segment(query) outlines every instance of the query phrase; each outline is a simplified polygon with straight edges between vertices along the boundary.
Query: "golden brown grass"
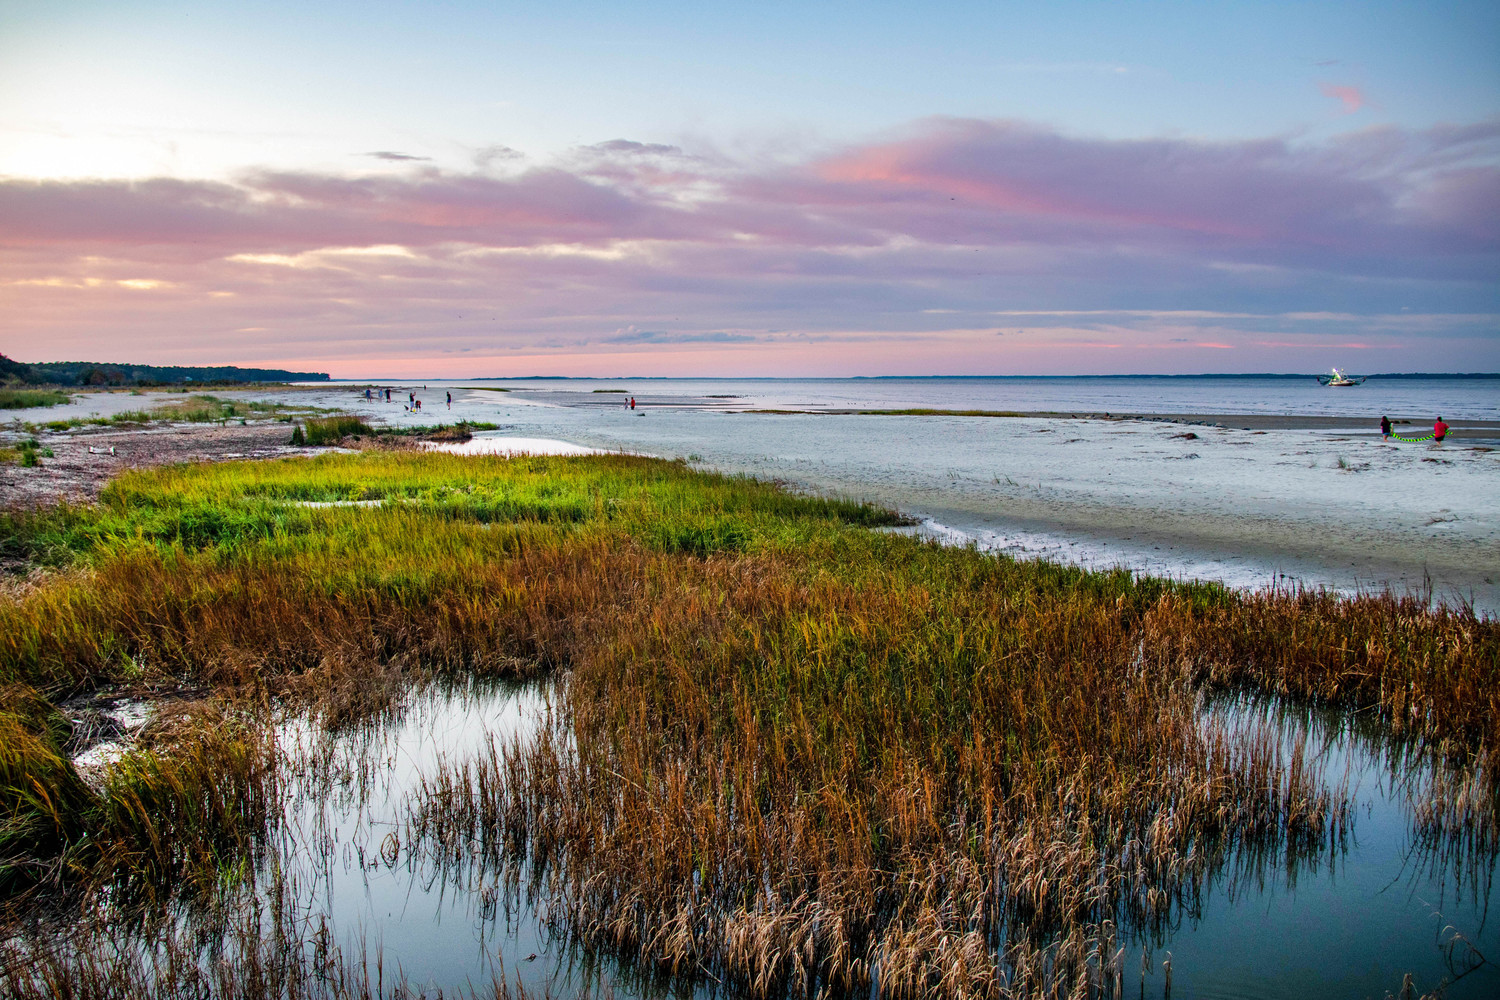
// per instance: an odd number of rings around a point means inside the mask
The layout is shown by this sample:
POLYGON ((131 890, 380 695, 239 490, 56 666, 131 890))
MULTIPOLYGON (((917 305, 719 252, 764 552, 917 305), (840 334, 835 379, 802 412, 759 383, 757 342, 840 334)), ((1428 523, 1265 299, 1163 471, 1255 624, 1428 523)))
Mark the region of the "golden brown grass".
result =
MULTIPOLYGON (((1170 920, 1216 862, 1238 845, 1290 855, 1335 851, 1348 829, 1348 802, 1299 751, 1286 756, 1266 728, 1244 736, 1204 722, 1193 690, 1155 659, 1128 604, 1003 585, 1015 567, 974 557, 965 587, 912 587, 911 569, 882 562, 854 582, 774 560, 722 560, 646 571, 646 591, 595 645, 576 654, 553 722, 534 743, 505 747, 432 783, 410 829, 440 852, 483 847, 525 858, 569 922, 587 940, 670 972, 731 982, 756 996, 867 989, 874 978, 885 995, 1047 995, 1102 978, 1120 947, 1113 929, 1121 920, 1148 927, 1170 920)), ((916 565, 951 554, 910 549, 916 565)))
MULTIPOLYGON (((213 685, 223 696, 276 694, 315 701, 334 724, 381 707, 404 678, 425 671, 559 677, 558 714, 534 742, 505 748, 434 781, 409 821, 415 841, 441 853, 479 845, 490 859, 525 859, 557 914, 586 941, 678 977, 713 978, 755 995, 870 989, 892 996, 1066 995, 1119 988, 1127 929, 1164 927, 1192 903, 1214 866, 1238 852, 1287 858, 1336 854, 1348 833, 1349 803, 1337 780, 1268 726, 1232 727, 1203 710, 1206 692, 1242 689, 1370 713, 1398 736, 1443 755, 1453 778, 1431 784, 1423 836, 1493 851, 1500 714, 1500 626, 1462 611, 1430 611, 1413 600, 1277 592, 1250 595, 1001 559, 850 528, 881 520, 866 507, 807 499, 646 459, 477 460, 396 452, 141 474, 120 481, 96 511, 61 511, 53 522, 20 522, 26 552, 50 543, 79 553, 73 569, 0 601, 0 677, 53 691, 136 673, 213 685), (384 507, 307 510, 296 501, 373 497, 384 507)), ((171 774, 143 769, 134 784, 165 789, 163 799, 117 797, 115 819, 147 871, 200 870, 250 846, 233 831, 254 829, 254 793, 223 802, 185 793, 171 774), (228 836, 170 850, 156 817, 228 836)), ((195 766, 195 776, 234 756, 223 747, 195 766)))

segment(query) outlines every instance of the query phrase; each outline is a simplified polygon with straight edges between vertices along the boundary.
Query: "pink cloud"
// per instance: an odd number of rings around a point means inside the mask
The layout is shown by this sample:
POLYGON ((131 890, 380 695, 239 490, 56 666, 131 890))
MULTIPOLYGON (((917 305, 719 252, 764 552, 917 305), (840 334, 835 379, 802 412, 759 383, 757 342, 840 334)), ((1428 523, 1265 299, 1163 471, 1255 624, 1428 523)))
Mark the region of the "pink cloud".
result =
POLYGON ((1343 106, 1343 114, 1354 114, 1371 104, 1360 87, 1349 85, 1340 85, 1328 82, 1324 82, 1319 84, 1322 95, 1338 100, 1343 106))

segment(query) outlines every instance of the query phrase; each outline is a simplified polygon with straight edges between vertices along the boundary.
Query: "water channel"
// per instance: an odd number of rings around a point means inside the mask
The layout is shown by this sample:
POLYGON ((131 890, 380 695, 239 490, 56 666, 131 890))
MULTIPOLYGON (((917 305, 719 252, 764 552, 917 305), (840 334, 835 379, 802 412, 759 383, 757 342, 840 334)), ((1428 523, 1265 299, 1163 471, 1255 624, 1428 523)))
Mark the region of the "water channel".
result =
MULTIPOLYGON (((346 963, 380 971, 381 979, 452 996, 502 980, 550 995, 714 996, 712 980, 667 983, 570 944, 565 929, 547 920, 543 901, 530 898, 525 871, 497 872, 492 862, 439 859, 420 845, 403 842, 427 782, 512 741, 524 741, 542 725, 559 724, 551 684, 478 683, 416 688, 373 717, 332 730, 303 714, 281 722, 278 737, 285 760, 285 813, 259 866, 258 884, 286 887, 301 925, 322 951, 346 963)), ((1247 733, 1269 726, 1288 752, 1300 745, 1334 792, 1345 787, 1355 806, 1351 833, 1342 846, 1309 857, 1227 858, 1197 897, 1162 929, 1126 932, 1125 996, 1164 996, 1167 989, 1163 961, 1171 960, 1174 997, 1377 997, 1398 993, 1407 972, 1421 993, 1450 980, 1447 996, 1460 1000, 1500 994, 1500 969, 1482 958, 1500 955, 1500 936, 1486 914, 1497 863, 1493 851, 1424 835, 1420 807, 1432 781, 1464 777, 1348 714, 1311 711, 1264 700, 1205 699, 1201 711, 1247 733)))

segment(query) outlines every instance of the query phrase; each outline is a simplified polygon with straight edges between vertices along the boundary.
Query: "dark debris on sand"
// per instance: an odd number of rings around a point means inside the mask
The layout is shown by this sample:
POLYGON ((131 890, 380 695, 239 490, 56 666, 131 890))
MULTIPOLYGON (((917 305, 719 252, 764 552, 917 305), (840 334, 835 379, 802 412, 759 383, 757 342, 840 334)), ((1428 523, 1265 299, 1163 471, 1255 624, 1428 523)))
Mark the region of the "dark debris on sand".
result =
POLYGON ((127 469, 174 463, 266 458, 307 452, 289 445, 291 426, 278 422, 227 426, 181 425, 148 428, 83 430, 36 435, 41 446, 52 450, 54 458, 43 458, 36 467, 24 467, 17 464, 0 464, 0 509, 41 507, 62 500, 81 502, 93 501, 111 478, 127 469))

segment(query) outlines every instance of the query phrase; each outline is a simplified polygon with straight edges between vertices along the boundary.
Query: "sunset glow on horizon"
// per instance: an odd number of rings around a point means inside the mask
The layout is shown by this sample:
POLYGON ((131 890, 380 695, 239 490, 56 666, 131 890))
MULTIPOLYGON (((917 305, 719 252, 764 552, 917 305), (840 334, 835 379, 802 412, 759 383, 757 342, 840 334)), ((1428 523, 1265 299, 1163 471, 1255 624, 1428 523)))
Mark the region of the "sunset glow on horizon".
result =
POLYGON ((19 359, 288 367, 345 377, 974 375, 1321 371, 1334 364, 1359 372, 1500 370, 1500 12, 1486 4, 935 6, 778 5, 734 12, 571 4, 507 11, 479 5, 329 4, 312 13, 292 4, 23 3, 0 9, 0 353, 19 359))

